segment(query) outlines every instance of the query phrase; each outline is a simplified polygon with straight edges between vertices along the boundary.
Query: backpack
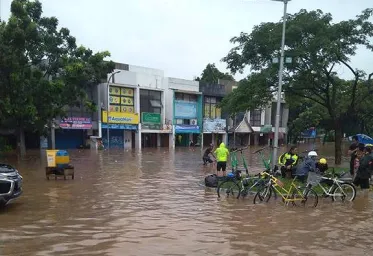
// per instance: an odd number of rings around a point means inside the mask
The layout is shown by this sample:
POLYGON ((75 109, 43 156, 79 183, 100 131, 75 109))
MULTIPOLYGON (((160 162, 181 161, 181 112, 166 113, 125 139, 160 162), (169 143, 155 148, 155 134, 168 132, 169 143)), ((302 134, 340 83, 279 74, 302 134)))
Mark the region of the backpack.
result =
POLYGON ((205 186, 208 187, 217 187, 218 185, 218 178, 216 174, 212 174, 205 177, 205 186))

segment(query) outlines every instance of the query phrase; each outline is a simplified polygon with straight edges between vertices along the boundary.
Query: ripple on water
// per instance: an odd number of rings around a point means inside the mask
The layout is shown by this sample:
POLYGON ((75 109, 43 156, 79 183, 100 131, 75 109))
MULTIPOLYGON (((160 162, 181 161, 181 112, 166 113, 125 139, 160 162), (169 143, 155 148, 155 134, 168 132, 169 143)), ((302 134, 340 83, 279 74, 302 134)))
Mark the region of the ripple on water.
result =
MULTIPOLYGON (((132 152, 114 151, 110 152, 78 151, 71 151, 71 158, 75 166, 78 178, 73 181, 53 180, 49 181, 45 180, 41 161, 29 160, 15 164, 25 178, 25 194, 0 213, 1 228, 0 237, 0 251, 2 256, 19 255, 38 255, 42 256, 57 255, 222 255, 350 255, 370 255, 373 248, 371 241, 373 227, 372 206, 372 198, 359 195, 354 203, 333 203, 327 199, 320 200, 320 205, 315 209, 306 209, 294 207, 284 207, 279 203, 264 205, 253 205, 251 197, 244 200, 218 200, 214 189, 204 189, 199 184, 206 174, 213 171, 213 167, 205 167, 200 164, 200 150, 193 151, 178 149, 174 153, 166 150, 150 149, 142 152, 132 152)), ((250 153, 249 158, 251 163, 258 161, 250 153)), ((258 171, 261 166, 254 166, 258 171)))

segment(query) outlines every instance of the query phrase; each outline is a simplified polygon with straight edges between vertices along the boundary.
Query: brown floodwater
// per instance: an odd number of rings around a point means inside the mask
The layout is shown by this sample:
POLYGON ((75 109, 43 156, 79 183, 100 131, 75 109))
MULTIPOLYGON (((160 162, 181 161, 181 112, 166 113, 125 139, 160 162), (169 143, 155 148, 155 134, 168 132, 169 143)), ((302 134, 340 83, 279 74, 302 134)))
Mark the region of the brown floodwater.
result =
MULTIPOLYGON (((107 151, 74 150, 70 151, 72 163, 75 167, 75 180, 46 180, 44 169, 46 163, 45 155, 40 156, 39 151, 30 153, 28 157, 21 161, 10 157, 0 160, 14 165, 19 169, 24 178, 24 194, 17 200, 12 202, 0 212, 0 256, 59 255, 205 255, 372 255, 373 215, 372 196, 359 195, 353 203, 331 203, 331 199, 322 199, 316 209, 309 209, 275 204, 263 205, 253 205, 252 200, 218 200, 214 189, 203 188, 200 183, 207 174, 213 172, 213 166, 206 167, 202 166, 200 150, 180 149, 173 150, 163 149, 145 149, 141 152, 133 151, 107 151)), ((246 152, 246 156, 253 172, 259 171, 261 166, 258 158, 246 152)), ((332 146, 319 147, 323 156, 332 154, 332 146)))

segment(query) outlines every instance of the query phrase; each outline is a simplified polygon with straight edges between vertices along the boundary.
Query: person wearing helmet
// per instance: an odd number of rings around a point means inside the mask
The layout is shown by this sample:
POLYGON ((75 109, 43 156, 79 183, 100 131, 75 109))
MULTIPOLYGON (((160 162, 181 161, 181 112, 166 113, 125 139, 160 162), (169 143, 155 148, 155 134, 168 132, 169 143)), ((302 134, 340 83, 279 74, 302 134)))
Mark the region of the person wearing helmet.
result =
POLYGON ((328 167, 327 160, 325 158, 321 158, 316 164, 316 169, 320 172, 324 174, 328 169, 328 167))
POLYGON ((298 162, 297 148, 296 146, 292 146, 289 151, 283 154, 279 157, 278 162, 281 167, 280 168, 282 177, 285 178, 286 176, 291 179, 292 173, 296 170, 296 166, 298 162))
POLYGON ((298 180, 299 180, 303 183, 305 183, 307 179, 308 173, 311 171, 316 171, 316 159, 318 155, 317 154, 315 151, 310 151, 308 154, 308 155, 304 160, 298 167, 296 171, 296 175, 298 180))
POLYGON ((214 152, 216 156, 217 164, 217 176, 220 177, 221 175, 220 171, 223 171, 223 176, 226 176, 226 169, 227 161, 229 154, 229 152, 225 145, 225 143, 221 143, 219 147, 214 152))

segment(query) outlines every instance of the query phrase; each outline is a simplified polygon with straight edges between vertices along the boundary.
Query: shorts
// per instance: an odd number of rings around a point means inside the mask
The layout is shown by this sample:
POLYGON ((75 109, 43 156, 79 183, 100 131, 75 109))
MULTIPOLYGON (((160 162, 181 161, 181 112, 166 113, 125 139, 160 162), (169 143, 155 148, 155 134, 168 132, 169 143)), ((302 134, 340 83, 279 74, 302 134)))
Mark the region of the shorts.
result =
POLYGON ((353 182, 354 184, 354 185, 362 187, 360 188, 362 189, 368 189, 370 188, 369 177, 368 179, 364 179, 362 178, 356 177, 353 182))
POLYGON ((218 172, 222 170, 224 173, 226 170, 226 168, 227 162, 217 162, 217 170, 218 172))

